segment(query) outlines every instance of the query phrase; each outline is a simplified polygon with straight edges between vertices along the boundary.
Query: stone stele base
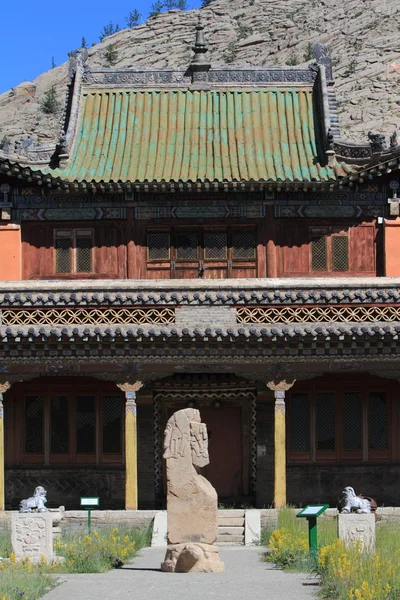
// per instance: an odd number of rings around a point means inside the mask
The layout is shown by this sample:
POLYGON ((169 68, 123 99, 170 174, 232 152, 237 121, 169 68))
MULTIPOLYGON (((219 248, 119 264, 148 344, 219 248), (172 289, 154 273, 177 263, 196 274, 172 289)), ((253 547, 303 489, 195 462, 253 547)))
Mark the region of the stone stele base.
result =
POLYGON ((220 560, 218 547, 212 545, 200 543, 191 543, 186 543, 171 545, 168 546, 164 562, 161 565, 161 570, 165 572, 175 572, 179 573, 200 572, 208 573, 217 572, 224 572, 224 563, 220 560))
POLYGON ((28 557, 34 562, 39 560, 42 556, 49 561, 53 561, 53 545, 52 516, 50 512, 44 512, 40 513, 12 513, 12 525, 11 536, 12 550, 15 554, 17 558, 24 558, 28 557))
POLYGON ((375 517, 374 513, 366 514, 349 513, 351 514, 338 514, 338 537, 347 545, 353 544, 357 542, 361 544, 361 551, 374 552, 375 550, 375 517))

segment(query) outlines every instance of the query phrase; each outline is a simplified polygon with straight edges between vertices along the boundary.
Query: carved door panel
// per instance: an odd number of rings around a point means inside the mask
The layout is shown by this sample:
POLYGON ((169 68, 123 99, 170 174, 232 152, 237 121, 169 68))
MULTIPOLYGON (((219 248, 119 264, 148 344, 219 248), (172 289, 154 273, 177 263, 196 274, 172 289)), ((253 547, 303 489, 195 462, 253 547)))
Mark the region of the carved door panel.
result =
POLYGON ((175 260, 173 263, 173 268, 174 278, 180 279, 187 278, 197 278, 199 275, 200 264, 199 245, 199 233, 195 231, 178 231, 175 236, 175 245, 174 252, 175 260))
POLYGON ((229 407, 217 408, 212 407, 208 408, 201 408, 201 417, 207 428, 209 440, 209 449, 210 463, 202 471, 205 477, 210 481, 217 491, 219 500, 222 501, 227 500, 232 501, 242 496, 244 492, 242 484, 242 416, 240 407, 229 407))

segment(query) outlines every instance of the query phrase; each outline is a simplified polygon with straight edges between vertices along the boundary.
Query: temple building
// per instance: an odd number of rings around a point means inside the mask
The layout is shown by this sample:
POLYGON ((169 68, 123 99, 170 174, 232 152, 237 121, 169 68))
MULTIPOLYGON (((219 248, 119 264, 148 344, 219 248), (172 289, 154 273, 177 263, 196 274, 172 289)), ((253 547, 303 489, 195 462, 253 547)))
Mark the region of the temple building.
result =
POLYGON ((197 407, 208 429, 211 462, 203 472, 217 490, 221 502, 233 506, 301 505, 311 501, 335 503, 346 484, 386 505, 397 504, 400 469, 400 224, 398 199, 400 152, 395 133, 387 144, 382 135, 371 133, 364 145, 341 139, 331 61, 327 47, 315 45, 315 61, 306 66, 264 67, 210 66, 202 26, 198 25, 192 62, 185 68, 143 69, 89 69, 85 50, 72 57, 63 126, 58 145, 27 148, 25 153, 0 152, 0 447, 0 509, 13 508, 39 484, 48 489, 49 506, 79 507, 80 496, 100 496, 100 508, 163 508, 166 495, 161 441, 167 420, 177 408, 197 407))

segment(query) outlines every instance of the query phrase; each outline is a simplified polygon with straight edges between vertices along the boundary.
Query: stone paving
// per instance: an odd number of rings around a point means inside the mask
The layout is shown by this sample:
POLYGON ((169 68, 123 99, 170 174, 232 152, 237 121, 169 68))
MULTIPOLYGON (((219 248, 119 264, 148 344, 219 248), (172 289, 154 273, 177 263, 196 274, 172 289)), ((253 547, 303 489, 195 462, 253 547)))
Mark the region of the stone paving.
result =
POLYGON ((164 573, 160 572, 160 564, 164 557, 165 551, 161 549, 147 548, 141 551, 140 556, 131 564, 121 569, 102 574, 63 575, 59 578, 63 583, 46 595, 45 600, 119 600, 179 600, 183 598, 190 600, 248 600, 308 600, 315 599, 318 588, 313 577, 306 574, 285 573, 270 564, 261 561, 262 548, 229 547, 221 549, 221 558, 225 563, 225 573, 202 573, 186 574, 164 573))

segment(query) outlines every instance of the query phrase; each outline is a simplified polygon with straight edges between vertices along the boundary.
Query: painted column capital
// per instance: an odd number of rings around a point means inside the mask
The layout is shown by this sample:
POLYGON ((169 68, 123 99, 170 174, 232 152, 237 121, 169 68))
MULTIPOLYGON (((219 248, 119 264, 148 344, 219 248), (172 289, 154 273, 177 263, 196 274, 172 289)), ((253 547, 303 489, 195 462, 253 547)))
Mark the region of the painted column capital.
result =
POLYGON ((133 383, 124 382, 126 383, 117 383, 117 385, 125 394, 126 403, 125 408, 125 415, 131 414, 136 417, 137 412, 136 397, 136 393, 143 387, 144 383, 141 381, 137 381, 133 383))
POLYGON ((122 383, 117 383, 117 387, 118 387, 125 393, 126 401, 131 400, 131 401, 136 399, 136 393, 143 387, 144 383, 145 382, 139 381, 137 381, 133 383, 126 382, 122 383))
POLYGON ((2 382, 4 383, 0 383, 0 419, 3 419, 4 417, 3 395, 11 386, 12 385, 8 382, 2 382))
POLYGON ((266 384, 268 388, 275 392, 275 398, 277 398, 276 394, 279 392, 283 392, 283 397, 284 399, 285 392, 289 390, 294 384, 296 380, 297 379, 284 380, 286 379, 275 379, 271 381, 268 381, 266 384))
POLYGON ((0 383, 0 395, 1 395, 7 391, 11 386, 11 383, 7 381, 5 382, 0 383))

